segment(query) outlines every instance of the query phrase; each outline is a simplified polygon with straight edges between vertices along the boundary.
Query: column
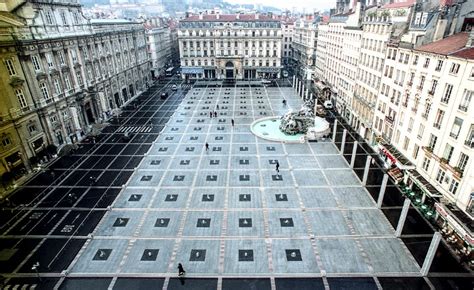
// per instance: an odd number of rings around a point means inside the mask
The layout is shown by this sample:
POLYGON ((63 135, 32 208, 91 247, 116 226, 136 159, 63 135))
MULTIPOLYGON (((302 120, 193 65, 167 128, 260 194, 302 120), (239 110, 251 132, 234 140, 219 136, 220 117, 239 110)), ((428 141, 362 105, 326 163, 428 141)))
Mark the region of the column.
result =
POLYGON ((396 237, 400 237, 403 229, 407 214, 411 203, 410 199, 406 198, 405 199, 404 204, 401 213, 395 234, 396 237))
POLYGON ((381 208, 385 193, 386 187, 388 180, 388 175, 386 174, 384 174, 378 198, 377 203, 378 208, 381 208))
POLYGON ((300 97, 304 97, 303 96, 305 88, 304 84, 303 83, 300 91, 299 94, 300 97))
POLYGON ((296 82, 296 77, 297 76, 293 75, 292 87, 295 88, 296 82))
POLYGON ((309 99, 308 98, 309 94, 309 89, 308 88, 306 89, 305 100, 309 99))
POLYGON ((344 154, 345 142, 347 133, 347 129, 344 129, 343 131, 342 142, 340 151, 341 155, 344 154))
POLYGON ((333 131, 333 135, 332 137, 334 143, 336 138, 337 124, 338 122, 336 118, 334 121, 333 131))
POLYGON ((435 232, 432 239, 431 243, 421 269, 420 271, 422 276, 427 276, 430 268, 434 259, 434 257, 436 253, 441 239, 441 235, 439 232, 435 232))
POLYGON ((365 166, 363 178, 362 183, 365 187, 367 180, 370 166, 371 160, 372 162, 372 158, 371 156, 367 156, 367 158, 365 166))
POLYGON ((358 141, 355 141, 353 147, 351 159, 350 166, 351 164, 351 168, 354 168, 355 161, 357 150, 358 145, 358 141))

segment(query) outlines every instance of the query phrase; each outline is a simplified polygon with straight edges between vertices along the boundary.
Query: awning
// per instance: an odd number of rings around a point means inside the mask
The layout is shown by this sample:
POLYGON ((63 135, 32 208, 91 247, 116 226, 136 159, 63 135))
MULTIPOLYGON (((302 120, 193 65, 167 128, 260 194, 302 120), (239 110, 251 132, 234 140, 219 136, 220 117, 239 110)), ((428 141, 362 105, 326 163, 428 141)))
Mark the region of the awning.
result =
POLYGON ((473 235, 474 223, 473 219, 455 206, 449 205, 445 205, 441 203, 436 203, 435 206, 436 210, 443 219, 447 221, 450 226, 457 232, 459 236, 463 238, 469 245, 474 246, 474 239, 473 235))
POLYGON ((204 73, 204 69, 201 67, 181 67, 181 73, 184 74, 200 74, 204 73))
POLYGON ((428 181, 416 170, 411 170, 407 172, 409 173, 409 175, 415 184, 430 197, 438 198, 444 196, 428 181))
POLYGON ((320 90, 330 89, 329 86, 323 83, 318 81, 319 82, 315 82, 316 87, 320 90))
POLYGON ((257 72, 266 73, 278 73, 280 70, 280 68, 266 67, 268 68, 259 68, 258 67, 257 72))
POLYGON ((409 170, 411 169, 415 169, 415 166, 399 151, 393 146, 389 144, 379 144, 380 148, 380 150, 391 160, 393 165, 394 164, 401 169, 409 170))

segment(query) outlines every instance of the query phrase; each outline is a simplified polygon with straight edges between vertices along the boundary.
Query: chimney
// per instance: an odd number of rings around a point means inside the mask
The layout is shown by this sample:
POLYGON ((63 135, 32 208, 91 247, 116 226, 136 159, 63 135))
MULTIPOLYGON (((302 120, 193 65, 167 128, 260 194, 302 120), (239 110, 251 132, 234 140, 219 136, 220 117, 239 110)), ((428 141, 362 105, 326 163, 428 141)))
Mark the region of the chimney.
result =
POLYGON ((240 13, 237 13, 236 15, 236 19, 239 20, 240 18, 240 13))
POLYGON ((469 48, 474 46, 474 29, 471 29, 470 33, 469 34, 468 40, 466 44, 466 47, 469 48))
POLYGON ((258 20, 259 18, 259 13, 257 13, 259 12, 255 13, 255 19, 258 20))
POLYGON ((203 13, 201 12, 199 12, 199 20, 202 20, 203 18, 203 13))
POLYGON ((216 12, 216 19, 220 19, 220 13, 217 9, 216 12))

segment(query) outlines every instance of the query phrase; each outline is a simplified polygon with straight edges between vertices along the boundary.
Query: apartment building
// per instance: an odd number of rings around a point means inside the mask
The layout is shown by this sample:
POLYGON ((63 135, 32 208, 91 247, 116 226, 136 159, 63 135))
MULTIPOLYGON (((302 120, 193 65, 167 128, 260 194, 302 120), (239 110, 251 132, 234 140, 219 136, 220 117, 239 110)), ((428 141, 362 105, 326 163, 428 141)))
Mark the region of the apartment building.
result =
POLYGON ((303 80, 312 80, 316 67, 316 53, 318 33, 318 24, 314 22, 314 18, 311 17, 307 18, 300 18, 295 23, 293 41, 293 62, 297 69, 296 75, 303 80))
POLYGON ((23 148, 20 152, 21 159, 26 169, 46 155, 45 149, 48 144, 59 146, 79 141, 94 123, 100 123, 111 115, 113 110, 118 108, 145 89, 149 78, 149 65, 146 51, 145 34, 142 24, 125 20, 89 20, 82 17, 79 1, 50 1, 46 2, 25 0, 15 2, 14 6, 0 6, 4 9, 2 17, 9 26, 7 35, 11 35, 13 40, 1 39, 2 45, 14 44, 16 51, 10 48, 8 53, 2 54, 4 68, 8 74, 2 74, 3 82, 9 86, 3 87, 10 101, 4 111, 9 122, 1 125, 9 126, 16 124, 17 137, 10 139, 16 143, 3 146, 1 151, 3 171, 11 171, 19 159, 12 162, 4 159, 16 148, 23 148))
POLYGON ((292 59, 293 55, 293 46, 292 46, 294 31, 294 21, 289 19, 284 19, 286 20, 282 21, 281 27, 282 31, 282 46, 281 44, 282 49, 281 54, 282 60, 282 64, 283 66, 287 66, 291 64, 292 59))
POLYGON ((148 20, 144 25, 146 33, 147 50, 148 58, 151 63, 151 72, 153 78, 158 77, 164 75, 167 65, 172 65, 170 64, 171 58, 171 40, 170 29, 166 22, 162 19, 155 19, 148 20))
POLYGON ((474 109, 472 104, 474 95, 474 50, 473 43, 474 33, 463 32, 438 41, 412 49, 399 47, 389 49, 386 64, 391 72, 392 62, 397 63, 392 74, 388 74, 387 79, 391 79, 382 85, 382 96, 378 103, 378 112, 384 112, 384 118, 376 116, 376 128, 382 132, 383 138, 389 138, 393 146, 413 164, 416 170, 407 172, 410 179, 419 184, 421 177, 434 186, 429 190, 425 190, 429 198, 441 197, 455 204, 464 211, 472 212, 472 201, 474 165, 474 109))
POLYGON ((268 15, 252 14, 237 14, 227 15, 217 13, 213 14, 206 14, 192 15, 180 21, 178 35, 182 78, 189 79, 203 78, 236 79, 275 78, 280 76, 281 66, 282 38, 281 21, 268 15))

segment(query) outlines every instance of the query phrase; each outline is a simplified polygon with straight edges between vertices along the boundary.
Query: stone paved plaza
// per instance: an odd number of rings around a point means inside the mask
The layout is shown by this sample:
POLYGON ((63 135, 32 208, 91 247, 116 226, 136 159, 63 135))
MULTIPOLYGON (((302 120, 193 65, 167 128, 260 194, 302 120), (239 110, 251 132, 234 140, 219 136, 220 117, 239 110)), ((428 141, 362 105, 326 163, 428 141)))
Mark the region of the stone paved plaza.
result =
MULTIPOLYGON (((254 136, 250 131, 250 125, 254 120, 267 116, 281 115, 290 108, 299 109, 302 102, 289 87, 228 87, 195 86, 188 93, 104 216, 71 265, 69 275, 130 275, 156 277, 176 277, 178 263, 183 263, 189 277, 317 277, 418 276, 420 268, 401 240, 395 237, 393 228, 332 141, 298 144, 288 144, 265 141, 254 136), (275 170, 275 161, 280 163, 280 173, 275 170), (217 117, 208 117, 211 111, 217 111, 217 117), (284 98, 288 101, 286 107, 281 103, 284 98), (209 145, 209 151, 204 150, 206 141, 209 145)), ((173 279, 166 279, 166 283, 173 283, 173 279)))

